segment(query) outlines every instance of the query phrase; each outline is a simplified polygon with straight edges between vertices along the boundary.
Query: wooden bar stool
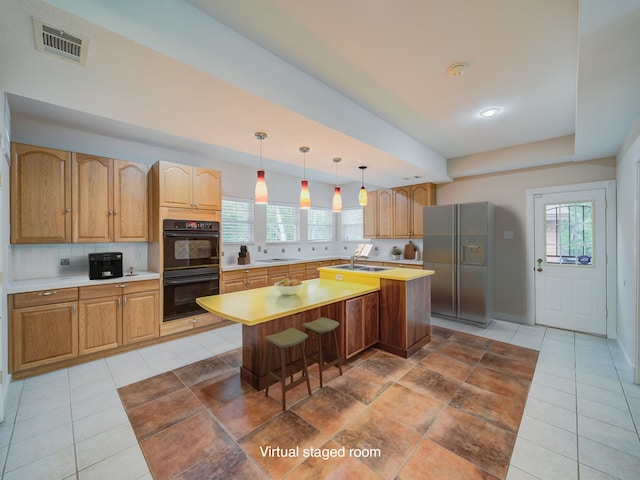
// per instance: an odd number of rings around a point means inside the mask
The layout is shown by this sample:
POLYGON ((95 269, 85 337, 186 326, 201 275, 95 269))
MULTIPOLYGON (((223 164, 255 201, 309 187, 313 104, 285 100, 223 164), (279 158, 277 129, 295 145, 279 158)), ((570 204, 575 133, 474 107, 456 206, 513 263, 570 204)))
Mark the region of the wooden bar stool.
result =
POLYGON ((264 365, 267 372, 267 385, 264 396, 268 396, 269 388, 269 378, 274 377, 280 382, 282 391, 282 409, 286 410, 285 392, 296 386, 306 380, 309 395, 311 395, 311 391, 304 348, 303 344, 308 338, 307 334, 295 328, 289 328, 281 332, 274 334, 265 336, 265 340, 268 342, 265 349, 265 354, 264 365), (302 373, 301 377, 294 381, 290 349, 299 345, 302 357, 302 373), (280 367, 280 376, 277 375, 271 370, 268 344, 271 344, 280 349, 281 364, 280 367), (287 364, 289 367, 291 379, 290 384, 286 384, 286 374, 287 364), (289 358, 287 362, 287 355, 289 358))
POLYGON ((331 318, 321 317, 313 321, 301 325, 310 331, 318 334, 319 344, 319 348, 316 360, 319 366, 319 371, 320 387, 323 388, 323 368, 337 365, 339 369, 340 375, 342 375, 340 352, 336 331, 337 327, 341 324, 331 318), (323 334, 333 332, 334 339, 337 358, 329 362, 324 362, 323 338, 323 334))

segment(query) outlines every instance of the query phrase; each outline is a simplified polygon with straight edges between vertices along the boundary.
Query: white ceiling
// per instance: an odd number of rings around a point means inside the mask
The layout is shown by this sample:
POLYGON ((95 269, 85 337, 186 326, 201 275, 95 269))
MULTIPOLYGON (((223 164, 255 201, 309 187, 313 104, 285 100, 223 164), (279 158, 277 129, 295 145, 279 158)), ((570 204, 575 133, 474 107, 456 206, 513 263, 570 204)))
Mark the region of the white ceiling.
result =
POLYGON ((252 133, 260 129, 270 134, 263 146, 266 168, 301 176, 300 145, 308 145, 307 177, 329 183, 335 182, 334 156, 341 156, 340 176, 359 181, 358 165, 368 165, 367 182, 385 187, 427 181, 443 182, 457 176, 572 160, 577 161, 616 155, 640 116, 640 0, 394 0, 327 0, 322 2, 282 0, 135 0, 29 0, 19 1, 1 0, 3 13, 0 17, 0 88, 9 94, 12 115, 39 119, 89 131, 194 153, 256 167, 259 147, 252 133), (79 67, 34 51, 32 17, 90 39, 87 67, 79 67), (447 74, 448 65, 465 61, 467 70, 455 79, 447 74), (502 109, 492 120, 479 117, 478 112, 493 105, 502 109))

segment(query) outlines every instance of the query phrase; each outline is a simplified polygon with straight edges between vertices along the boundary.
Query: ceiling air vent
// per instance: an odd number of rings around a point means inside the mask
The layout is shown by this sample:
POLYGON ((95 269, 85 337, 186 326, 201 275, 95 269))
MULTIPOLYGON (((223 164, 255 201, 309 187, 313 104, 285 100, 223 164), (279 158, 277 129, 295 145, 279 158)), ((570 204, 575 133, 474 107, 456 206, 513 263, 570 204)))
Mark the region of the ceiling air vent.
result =
POLYGON ((62 29, 45 24, 39 20, 32 18, 33 22, 35 37, 36 49, 41 52, 50 54, 62 59, 70 61, 81 66, 85 66, 89 40, 67 32, 62 29))

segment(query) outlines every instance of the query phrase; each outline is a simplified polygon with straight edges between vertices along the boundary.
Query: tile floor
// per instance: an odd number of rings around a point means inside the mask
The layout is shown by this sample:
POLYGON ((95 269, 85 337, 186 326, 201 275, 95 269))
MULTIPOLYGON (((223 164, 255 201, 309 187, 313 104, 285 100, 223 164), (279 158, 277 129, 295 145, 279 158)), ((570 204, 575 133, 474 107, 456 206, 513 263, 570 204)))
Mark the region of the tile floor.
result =
MULTIPOLYGON (((117 391, 121 387, 238 348, 240 344, 240 329, 235 325, 40 376, 11 383, 5 407, 5 421, 0 426, 0 462, 3 479, 148 479, 152 477, 117 391)), ((435 325, 533 349, 540 352, 507 474, 507 480, 557 478, 570 479, 640 479, 640 442, 636 425, 640 425, 640 386, 631 383, 630 375, 616 343, 602 338, 545 328, 524 326, 495 321, 486 329, 434 318, 435 325)), ((242 431, 252 419, 249 411, 242 412, 226 411, 226 418, 238 419, 227 432, 242 431)), ((190 425, 185 421, 188 438, 204 438, 206 434, 194 435, 196 424, 190 425)), ((231 353, 218 361, 233 366, 238 362, 231 353)), ((421 456, 445 454, 425 448, 421 456)), ((361 462, 348 463, 344 468, 360 468, 361 462)), ((207 472, 215 471, 216 465, 207 465, 207 472)), ((292 412, 276 417, 286 420, 292 412)), ((229 449, 230 457, 239 452, 229 449)), ((197 371, 191 381, 197 382, 197 371)))

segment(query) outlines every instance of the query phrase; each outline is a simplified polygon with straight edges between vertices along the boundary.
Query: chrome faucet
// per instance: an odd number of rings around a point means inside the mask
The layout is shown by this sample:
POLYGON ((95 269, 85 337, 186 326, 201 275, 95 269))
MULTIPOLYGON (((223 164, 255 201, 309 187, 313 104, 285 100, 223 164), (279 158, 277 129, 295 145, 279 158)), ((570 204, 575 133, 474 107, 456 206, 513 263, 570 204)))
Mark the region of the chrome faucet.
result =
POLYGON ((350 269, 354 270, 356 259, 367 259, 368 255, 372 248, 372 244, 359 244, 357 248, 352 255, 350 261, 350 269))

